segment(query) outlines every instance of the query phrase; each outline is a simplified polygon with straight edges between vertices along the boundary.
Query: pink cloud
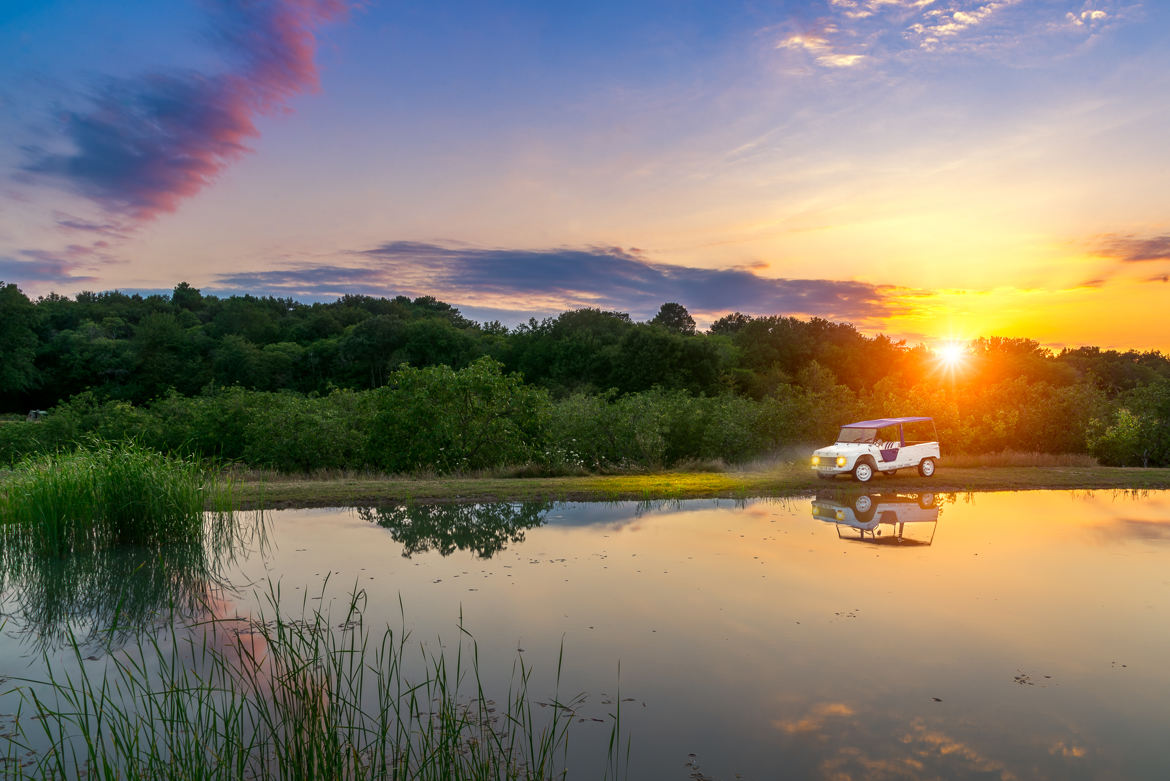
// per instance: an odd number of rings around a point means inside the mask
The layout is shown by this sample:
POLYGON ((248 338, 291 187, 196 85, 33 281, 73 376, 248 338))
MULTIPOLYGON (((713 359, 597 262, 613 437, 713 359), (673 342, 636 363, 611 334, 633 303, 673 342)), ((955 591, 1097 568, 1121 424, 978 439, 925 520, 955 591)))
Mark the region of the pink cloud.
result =
POLYGON ((318 87, 315 32, 320 25, 345 13, 343 0, 255 0, 251 2, 218 1, 212 5, 212 36, 233 66, 225 73, 211 75, 192 71, 151 73, 107 84, 94 97, 90 110, 65 115, 65 132, 76 148, 67 154, 39 154, 24 170, 60 183, 100 204, 107 212, 135 221, 145 221, 176 210, 180 203, 212 183, 225 168, 249 150, 248 141, 260 135, 254 120, 261 115, 286 110, 289 98, 318 87))

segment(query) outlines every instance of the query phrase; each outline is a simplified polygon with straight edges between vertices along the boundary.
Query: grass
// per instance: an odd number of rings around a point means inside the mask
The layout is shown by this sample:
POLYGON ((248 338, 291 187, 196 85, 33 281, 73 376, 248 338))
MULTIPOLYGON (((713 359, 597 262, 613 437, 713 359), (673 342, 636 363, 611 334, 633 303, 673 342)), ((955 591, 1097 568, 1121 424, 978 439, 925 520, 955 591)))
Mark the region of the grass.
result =
MULTIPOLYGON (((529 692, 532 670, 518 659, 506 695, 498 703, 484 690, 475 640, 463 630, 454 659, 413 647, 406 632, 371 633, 363 624, 364 594, 356 590, 343 617, 302 607, 302 616, 292 621, 281 616, 279 588, 269 585, 269 618, 261 615, 246 633, 234 632, 211 621, 181 644, 141 640, 136 652, 111 656, 101 678, 88 672, 76 645, 75 673, 56 673, 50 665, 48 681, 22 681, 21 709, 0 760, 4 778, 193 779, 418 779, 422 781, 565 779, 570 725, 583 696, 561 701, 558 695, 564 653, 558 659, 554 692, 547 702, 529 692)), ((623 775, 619 709, 612 718, 606 778, 623 775)))
POLYGON ((704 498, 745 498, 802 495, 828 490, 853 491, 955 492, 1052 489, 1170 489, 1170 469, 1100 467, 1080 456, 1064 457, 1019 453, 990 456, 943 458, 934 477, 921 479, 914 470, 903 470, 893 477, 878 476, 864 486, 844 476, 828 482, 817 479, 803 459, 758 463, 721 472, 689 471, 525 478, 467 476, 421 477, 344 473, 324 477, 254 472, 236 483, 236 496, 242 507, 289 507, 386 505, 394 503, 524 501, 599 501, 704 498))
POLYGON ((71 452, 40 455, 20 461, 0 482, 0 527, 7 535, 18 529, 34 541, 37 551, 61 555, 113 545, 152 545, 182 542, 196 544, 202 542, 205 508, 209 503, 222 511, 231 498, 229 491, 209 482, 204 468, 195 460, 165 455, 131 444, 97 444, 71 452))

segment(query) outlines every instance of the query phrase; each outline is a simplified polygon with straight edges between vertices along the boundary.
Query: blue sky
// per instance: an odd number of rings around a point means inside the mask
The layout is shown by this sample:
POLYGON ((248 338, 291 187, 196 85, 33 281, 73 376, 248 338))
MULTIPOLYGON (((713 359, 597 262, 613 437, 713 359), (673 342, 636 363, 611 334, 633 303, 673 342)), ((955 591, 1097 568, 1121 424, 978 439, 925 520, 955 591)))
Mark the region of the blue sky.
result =
POLYGON ((0 107, 0 277, 32 295, 88 289, 167 289, 182 278, 207 289, 327 298, 347 291, 438 296, 477 317, 515 319, 594 304, 648 318, 662 301, 680 299, 704 323, 728 311, 834 317, 913 341, 996 334, 1030 336, 1048 343, 1170 348, 1170 335, 1145 324, 1160 315, 1170 263, 1170 154, 1163 138, 1170 121, 1170 14, 1165 3, 1029 0, 820 0, 816 2, 350 3, 339 0, 168 0, 116 3, 9 0, 1 12, 0 107))

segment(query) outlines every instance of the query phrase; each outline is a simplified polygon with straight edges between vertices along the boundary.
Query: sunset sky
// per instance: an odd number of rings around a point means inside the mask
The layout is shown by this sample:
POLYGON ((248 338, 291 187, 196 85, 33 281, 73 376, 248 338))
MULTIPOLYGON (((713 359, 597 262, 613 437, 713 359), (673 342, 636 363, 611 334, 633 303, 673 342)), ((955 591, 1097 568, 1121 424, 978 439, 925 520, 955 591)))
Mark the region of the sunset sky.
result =
POLYGON ((617 309, 648 319, 664 301, 679 301, 704 325, 727 311, 826 317, 915 342, 986 335, 1027 336, 1046 344, 1170 350, 1170 3, 1115 0, 920 0, 477 2, 402 3, 385 0, 3 0, 0 13, 0 278, 33 295, 91 290, 166 290, 182 279, 215 294, 250 293, 329 301, 344 293, 434 295, 476 318, 513 322, 581 306, 617 309))

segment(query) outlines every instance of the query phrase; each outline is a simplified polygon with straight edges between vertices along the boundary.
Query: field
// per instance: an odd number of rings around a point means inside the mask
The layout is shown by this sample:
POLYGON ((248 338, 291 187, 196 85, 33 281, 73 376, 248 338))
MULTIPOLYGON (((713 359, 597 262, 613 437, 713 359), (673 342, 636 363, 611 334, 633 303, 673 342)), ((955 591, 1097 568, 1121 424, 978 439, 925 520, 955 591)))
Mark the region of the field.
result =
POLYGON ((780 464, 766 468, 719 472, 669 471, 655 473, 528 478, 495 476, 426 478, 344 473, 292 477, 276 473, 247 473, 239 476, 234 490, 243 507, 282 508, 365 505, 400 502, 560 501, 601 501, 702 498, 745 498, 795 495, 829 491, 852 492, 936 492, 1008 491, 1050 489, 1125 490, 1170 489, 1170 469, 1117 468, 1075 464, 1054 466, 947 466, 945 460, 932 479, 921 478, 914 471, 905 471, 894 477, 876 477, 864 486, 843 476, 831 481, 820 480, 804 464, 780 464))

